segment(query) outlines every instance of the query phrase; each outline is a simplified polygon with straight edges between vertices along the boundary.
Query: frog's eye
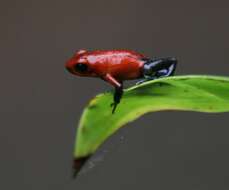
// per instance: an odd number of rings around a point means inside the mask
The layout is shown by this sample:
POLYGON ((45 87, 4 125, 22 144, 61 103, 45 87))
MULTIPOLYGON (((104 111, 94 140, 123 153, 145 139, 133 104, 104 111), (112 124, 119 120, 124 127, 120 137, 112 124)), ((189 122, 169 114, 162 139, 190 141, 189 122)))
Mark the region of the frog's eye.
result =
POLYGON ((75 65, 74 68, 76 72, 82 72, 80 73, 86 72, 88 68, 87 64, 83 63, 79 63, 75 65))

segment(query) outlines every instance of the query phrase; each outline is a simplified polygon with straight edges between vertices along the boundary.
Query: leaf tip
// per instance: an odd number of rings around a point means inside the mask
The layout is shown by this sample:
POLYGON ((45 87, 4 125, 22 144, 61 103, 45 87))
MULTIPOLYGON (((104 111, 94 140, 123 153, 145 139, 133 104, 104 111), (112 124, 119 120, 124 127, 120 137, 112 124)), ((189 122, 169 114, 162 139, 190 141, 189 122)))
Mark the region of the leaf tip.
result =
POLYGON ((87 157, 83 157, 74 159, 73 164, 73 179, 75 179, 78 175, 81 169, 89 158, 91 157, 89 156, 85 156, 87 157))

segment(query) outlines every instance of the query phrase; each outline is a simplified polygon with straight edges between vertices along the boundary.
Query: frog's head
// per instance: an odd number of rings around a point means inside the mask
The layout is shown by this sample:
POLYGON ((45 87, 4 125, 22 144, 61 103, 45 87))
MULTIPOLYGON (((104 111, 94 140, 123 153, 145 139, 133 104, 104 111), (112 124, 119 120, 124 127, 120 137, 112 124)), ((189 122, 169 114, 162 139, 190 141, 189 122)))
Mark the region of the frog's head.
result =
POLYGON ((73 74, 79 76, 91 76, 91 74, 89 64, 87 59, 87 55, 88 51, 86 50, 78 50, 71 59, 66 62, 65 66, 68 71, 73 74))

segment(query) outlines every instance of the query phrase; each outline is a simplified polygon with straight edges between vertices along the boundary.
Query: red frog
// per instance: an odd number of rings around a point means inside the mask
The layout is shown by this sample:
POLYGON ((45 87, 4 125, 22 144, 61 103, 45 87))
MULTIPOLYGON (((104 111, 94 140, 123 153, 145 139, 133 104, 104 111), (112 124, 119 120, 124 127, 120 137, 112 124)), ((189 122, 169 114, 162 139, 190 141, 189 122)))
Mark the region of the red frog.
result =
POLYGON ((71 73, 78 76, 91 77, 98 77, 115 87, 114 100, 112 113, 114 113, 117 105, 120 101, 123 93, 123 81, 127 80, 136 79, 143 79, 136 84, 139 84, 146 81, 151 80, 162 77, 165 77, 173 75, 176 68, 177 61, 176 58, 171 57, 167 58, 157 58, 151 59, 139 53, 133 51, 127 50, 103 50, 95 51, 79 50, 71 59, 67 61, 66 65, 66 69, 71 73))

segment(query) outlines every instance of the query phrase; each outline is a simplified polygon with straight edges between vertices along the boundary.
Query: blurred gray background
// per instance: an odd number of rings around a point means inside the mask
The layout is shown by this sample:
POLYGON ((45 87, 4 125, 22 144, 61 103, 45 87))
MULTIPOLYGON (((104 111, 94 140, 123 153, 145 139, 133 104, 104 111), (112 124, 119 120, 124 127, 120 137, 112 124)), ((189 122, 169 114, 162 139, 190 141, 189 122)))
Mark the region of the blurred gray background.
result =
POLYGON ((76 126, 83 108, 92 97, 98 93, 112 89, 109 85, 98 79, 72 77, 64 68, 64 63, 76 51, 82 48, 91 49, 130 49, 138 51, 150 57, 176 56, 179 60, 177 74, 202 74, 229 75, 229 21, 229 0, 198 0, 194 1, 174 0, 72 0, 65 1, 25 0, 15 1, 1 0, 0 5, 0 84, 1 88, 0 95, 0 189, 9 190, 13 189, 36 190, 111 189, 115 189, 200 190, 229 190, 229 140, 228 113, 220 114, 209 114, 171 111, 148 114, 124 128, 111 138, 106 146, 107 152, 102 161, 74 180, 71 179, 72 151, 75 138, 76 126))

